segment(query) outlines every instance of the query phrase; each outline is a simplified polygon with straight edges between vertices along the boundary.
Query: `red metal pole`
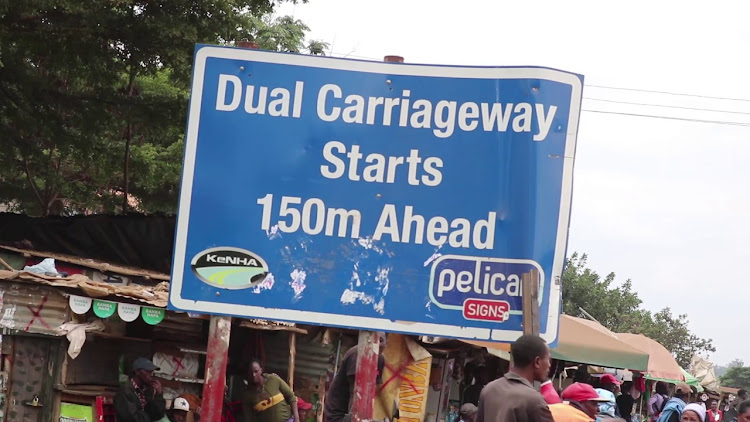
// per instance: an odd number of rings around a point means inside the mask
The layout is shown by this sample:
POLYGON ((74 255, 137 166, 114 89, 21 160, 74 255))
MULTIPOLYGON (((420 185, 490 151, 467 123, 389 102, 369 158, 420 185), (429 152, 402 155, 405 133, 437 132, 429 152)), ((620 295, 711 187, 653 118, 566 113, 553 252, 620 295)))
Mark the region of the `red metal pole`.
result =
POLYGON ((376 382, 378 367, 379 345, 379 336, 377 332, 359 331, 359 337, 357 355, 357 361, 352 409, 352 422, 362 422, 372 420, 373 414, 374 403, 376 392, 376 382))
MULTIPOLYGON (((352 422, 362 422, 372 420, 377 386, 375 381, 378 374, 379 336, 377 332, 360 331, 359 333, 357 361, 355 379, 355 384, 352 407, 352 422)), ((405 59, 401 56, 389 55, 384 57, 384 62, 403 63, 405 59)))
POLYGON ((208 422, 220 422, 223 408, 226 377, 226 370, 231 328, 231 317, 219 316, 211 316, 207 349, 206 365, 201 408, 201 421, 208 422))

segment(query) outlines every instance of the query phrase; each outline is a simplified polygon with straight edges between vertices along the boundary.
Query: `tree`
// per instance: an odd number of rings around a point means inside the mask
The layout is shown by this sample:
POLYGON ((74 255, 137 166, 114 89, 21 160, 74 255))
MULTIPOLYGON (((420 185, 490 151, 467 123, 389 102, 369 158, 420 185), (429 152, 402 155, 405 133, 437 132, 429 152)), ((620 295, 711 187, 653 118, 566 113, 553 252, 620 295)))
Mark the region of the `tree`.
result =
POLYGON ((736 358, 730 362, 727 366, 729 367, 727 368, 743 367, 745 366, 743 360, 738 358, 736 358))
POLYGON ((642 302, 636 293, 632 291, 632 281, 626 280, 621 286, 613 286, 615 279, 615 273, 610 273, 603 279, 594 271, 586 267, 587 255, 579 255, 575 253, 568 259, 563 275, 563 312, 569 315, 578 316, 584 316, 581 309, 590 314, 606 327, 615 332, 623 332, 640 323, 645 316, 639 308, 642 302))
POLYGON ((692 356, 697 353, 716 351, 710 339, 699 338, 689 330, 687 315, 673 316, 670 308, 665 308, 658 312, 652 313, 641 308, 642 301, 632 289, 632 284, 629 279, 618 286, 615 282, 615 274, 611 273, 602 279, 597 272, 587 268, 587 256, 574 253, 568 260, 563 275, 563 312, 569 315, 585 317, 587 313, 613 332, 626 332, 646 335, 661 344, 671 352, 681 366, 688 367, 692 356))
POLYGON ((735 388, 750 388, 750 367, 738 366, 731 366, 724 375, 720 377, 720 381, 722 386, 730 387, 735 388))
POLYGON ((245 39, 255 40, 263 49, 294 52, 307 51, 318 54, 327 48, 327 44, 303 39, 308 27, 302 22, 289 17, 272 18, 274 0, 141 0, 134 2, 55 0, 28 0, 5 3, 0 10, 0 114, 3 144, 0 154, 0 201, 15 210, 37 215, 66 214, 92 211, 109 212, 134 206, 143 211, 175 211, 182 154, 182 142, 193 51, 196 43, 229 44, 245 39))
POLYGON ((722 366, 723 365, 715 365, 715 373, 719 378, 726 374, 729 369, 737 367, 740 368, 745 366, 743 359, 736 358, 730 362, 726 365, 722 366))

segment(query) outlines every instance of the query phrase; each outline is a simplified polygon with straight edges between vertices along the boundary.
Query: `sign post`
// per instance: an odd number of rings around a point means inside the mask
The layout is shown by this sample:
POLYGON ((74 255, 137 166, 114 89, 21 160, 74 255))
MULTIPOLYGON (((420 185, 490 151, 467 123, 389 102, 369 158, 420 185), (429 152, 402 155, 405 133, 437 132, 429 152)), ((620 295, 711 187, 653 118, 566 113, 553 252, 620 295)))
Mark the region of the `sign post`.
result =
POLYGON ((555 282, 562 274, 570 212, 575 145, 581 104, 582 76, 541 67, 487 67, 439 66, 359 61, 211 46, 196 46, 169 306, 174 310, 253 318, 266 318, 312 324, 443 337, 512 342, 524 332, 523 303, 523 285, 537 287, 539 334, 552 346, 556 343, 560 311, 560 284, 555 282))
MULTIPOLYGON (((352 421, 358 422, 371 420, 373 416, 375 395, 376 395, 376 384, 374 381, 377 377, 378 368, 379 344, 380 339, 378 333, 370 331, 360 331, 358 340, 357 361, 355 377, 354 402, 352 405, 352 421)), ((400 56, 390 55, 384 57, 384 62, 400 63, 404 63, 404 58, 400 56)))
POLYGON ((226 370, 232 317, 222 316, 211 316, 209 328, 209 338, 207 348, 205 375, 201 407, 202 411, 201 416, 201 420, 212 422, 217 422, 221 420, 221 416, 223 409, 226 379, 226 370))
POLYGON ((377 377, 379 349, 379 337, 376 332, 368 331, 360 331, 359 334, 357 354, 357 360, 352 408, 352 422, 358 422, 367 421, 372 420, 377 386, 375 381, 377 377))

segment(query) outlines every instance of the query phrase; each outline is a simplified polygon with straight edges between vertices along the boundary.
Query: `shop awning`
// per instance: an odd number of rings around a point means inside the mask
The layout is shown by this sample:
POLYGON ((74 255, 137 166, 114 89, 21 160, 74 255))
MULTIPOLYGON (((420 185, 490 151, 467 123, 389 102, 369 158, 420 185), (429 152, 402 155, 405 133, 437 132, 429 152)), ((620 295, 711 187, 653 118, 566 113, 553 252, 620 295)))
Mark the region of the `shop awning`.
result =
POLYGON ((681 368, 682 374, 685 379, 681 380, 672 379, 658 378, 653 377, 647 374, 644 378, 654 381, 661 381, 666 382, 671 384, 675 384, 683 382, 696 389, 697 392, 703 392, 704 389, 699 380, 695 377, 685 370, 681 368))
POLYGON ((619 333, 616 335, 621 340, 638 349, 648 354, 650 358, 648 364, 648 368, 646 372, 647 378, 662 380, 674 380, 669 382, 684 382, 685 378, 683 371, 672 355, 664 346, 652 339, 641 334, 619 333))
MULTIPOLYGON (((559 360, 602 366, 612 368, 622 368, 640 371, 644 371, 648 368, 649 358, 648 354, 620 340, 610 331, 596 322, 566 315, 561 315, 559 335, 557 347, 551 350, 552 357, 559 360)), ((490 349, 500 350, 508 352, 511 344, 466 340, 467 343, 490 349)))

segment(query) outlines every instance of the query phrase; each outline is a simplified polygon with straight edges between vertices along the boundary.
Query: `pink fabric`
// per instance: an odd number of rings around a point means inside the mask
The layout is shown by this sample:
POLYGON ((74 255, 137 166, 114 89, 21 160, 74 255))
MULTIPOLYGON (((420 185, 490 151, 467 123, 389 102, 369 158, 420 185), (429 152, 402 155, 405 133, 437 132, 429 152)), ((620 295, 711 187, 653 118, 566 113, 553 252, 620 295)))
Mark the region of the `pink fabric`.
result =
POLYGON ((541 385, 540 391, 542 395, 545 400, 549 405, 562 403, 562 400, 560 398, 551 381, 547 381, 541 385))
POLYGON ((645 379, 643 376, 639 376, 635 381, 634 385, 637 390, 638 391, 642 393, 646 391, 646 386, 645 379))

